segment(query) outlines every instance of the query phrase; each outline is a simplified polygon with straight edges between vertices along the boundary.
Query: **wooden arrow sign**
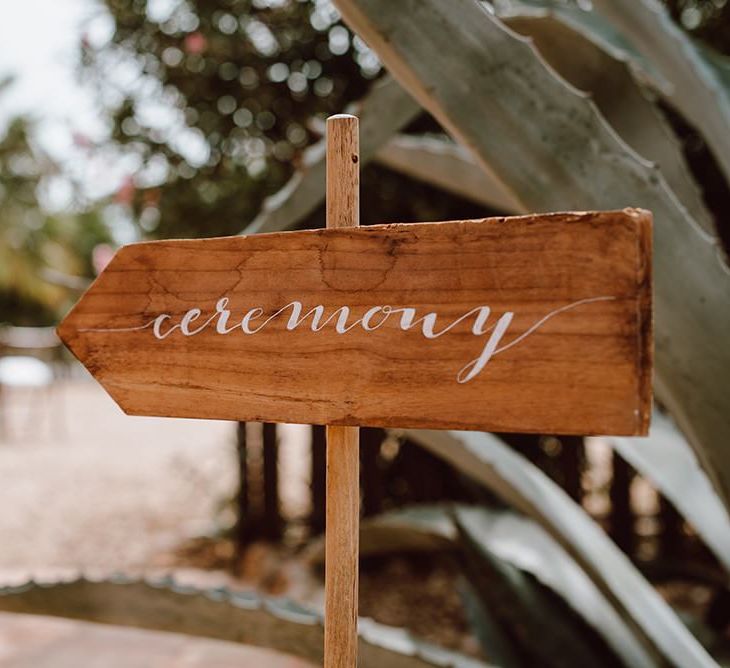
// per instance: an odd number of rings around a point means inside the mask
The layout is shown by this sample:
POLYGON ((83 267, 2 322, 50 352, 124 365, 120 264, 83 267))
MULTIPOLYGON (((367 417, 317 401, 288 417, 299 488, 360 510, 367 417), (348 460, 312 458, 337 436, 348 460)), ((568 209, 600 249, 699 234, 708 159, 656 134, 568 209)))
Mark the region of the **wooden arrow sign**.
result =
POLYGON ((403 224, 267 234, 247 237, 138 243, 123 248, 58 328, 60 336, 127 414, 326 424, 470 429, 571 434, 645 434, 650 414, 651 340, 651 215, 645 211, 627 210, 602 213, 552 214, 456 222, 403 224))
POLYGON ((141 243, 123 248, 58 328, 60 337, 128 414, 327 424, 327 472, 324 665, 328 668, 354 667, 357 663, 357 625, 359 486, 358 426, 454 428, 563 434, 646 434, 650 415, 652 351, 651 280, 651 215, 644 211, 532 215, 516 218, 359 227, 358 121, 354 116, 336 115, 327 120, 327 229, 219 239, 141 243))

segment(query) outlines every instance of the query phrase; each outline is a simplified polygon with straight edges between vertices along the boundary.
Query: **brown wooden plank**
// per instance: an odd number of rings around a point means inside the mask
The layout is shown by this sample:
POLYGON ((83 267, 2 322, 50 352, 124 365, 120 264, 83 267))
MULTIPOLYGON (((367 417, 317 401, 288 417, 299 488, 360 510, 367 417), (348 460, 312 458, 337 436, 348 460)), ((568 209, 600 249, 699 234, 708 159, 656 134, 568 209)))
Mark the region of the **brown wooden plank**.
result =
POLYGON ((644 434, 649 420, 652 362, 651 274, 651 214, 642 210, 566 213, 439 223, 403 224, 293 232, 216 239, 148 242, 124 247, 58 329, 62 339, 129 414, 386 427, 453 428, 570 434, 644 434), (514 315, 492 357, 476 376, 463 383, 471 362, 482 355, 494 330, 485 331, 511 311, 514 315), (296 302, 302 305, 301 315, 320 305, 324 314, 319 331, 312 331, 312 317, 287 330, 296 302), (472 310, 472 314, 435 339, 426 337, 419 318, 434 312, 437 334, 472 310), (210 319, 208 326, 194 336, 183 336, 179 326, 185 314, 196 308, 202 313, 188 325, 191 332, 210 319), (342 306, 350 309, 346 333, 336 333, 334 312, 342 306), (229 334, 216 332, 224 317, 215 313, 220 299, 227 299, 229 334), (483 329, 476 328, 474 309, 485 305, 493 309, 483 329), (169 315, 159 330, 166 338, 156 339, 151 322, 163 313, 169 315), (415 309, 414 326, 403 329, 404 308, 415 309), (378 306, 392 309, 386 319, 381 309, 362 322, 368 310, 378 306), (243 322, 252 332, 279 311, 261 330, 248 335, 238 326, 243 322), (552 313, 548 320, 524 338, 520 337, 552 313))

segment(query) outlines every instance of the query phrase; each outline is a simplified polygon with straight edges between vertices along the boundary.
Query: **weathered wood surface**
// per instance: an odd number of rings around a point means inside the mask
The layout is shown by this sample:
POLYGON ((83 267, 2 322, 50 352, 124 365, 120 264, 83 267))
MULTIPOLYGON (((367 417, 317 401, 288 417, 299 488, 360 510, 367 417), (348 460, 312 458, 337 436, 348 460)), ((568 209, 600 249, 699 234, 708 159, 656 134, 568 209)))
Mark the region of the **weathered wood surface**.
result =
POLYGON ((324 668, 354 668, 357 664, 358 642, 359 524, 360 496, 359 473, 359 427, 328 426, 326 430, 327 436, 327 464, 325 591, 325 609, 324 668))
MULTIPOLYGON (((360 492, 359 475, 359 426, 328 426, 326 433, 327 448, 326 453, 326 512, 325 609, 324 668, 353 668, 357 666, 358 644, 358 571, 360 492)), ((326 226, 330 229, 352 229, 359 227, 359 146, 358 119, 351 115, 336 115, 328 118, 326 126, 326 226)), ((349 371, 333 363, 330 374, 347 377, 349 371)))
POLYGON ((651 215, 638 209, 601 213, 551 214, 481 220, 290 232, 207 240, 161 241, 125 246, 58 329, 62 339, 129 414, 328 424, 623 435, 646 433, 650 410, 652 355, 651 328, 651 215), (484 356, 509 312, 514 314, 491 358, 475 376, 463 382, 484 356), (345 333, 337 333, 343 306, 349 309, 345 333), (316 332, 311 327, 317 313, 304 316, 319 305, 322 313, 316 332), (490 307, 491 315, 479 325, 480 307, 490 307), (215 309, 226 298, 224 313, 215 309))

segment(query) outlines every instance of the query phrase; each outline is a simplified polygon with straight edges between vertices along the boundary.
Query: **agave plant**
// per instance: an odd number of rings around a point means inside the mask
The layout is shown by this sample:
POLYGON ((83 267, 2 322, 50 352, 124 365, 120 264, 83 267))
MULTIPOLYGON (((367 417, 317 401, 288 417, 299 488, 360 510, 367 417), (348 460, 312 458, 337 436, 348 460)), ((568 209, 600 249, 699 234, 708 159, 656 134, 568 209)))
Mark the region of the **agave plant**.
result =
MULTIPOLYGON (((334 0, 347 24, 375 51, 389 73, 356 110, 369 131, 363 133, 363 159, 369 158, 505 213, 640 206, 653 210, 655 218, 656 329, 656 395, 673 419, 658 414, 649 440, 614 439, 613 446, 683 513, 726 570, 730 567, 730 457, 726 445, 730 437, 730 394, 723 389, 730 370, 730 271, 713 220, 663 109, 671 108, 701 133, 725 176, 729 177, 727 141, 730 136, 730 60, 689 39, 655 0, 597 0, 591 9, 549 0, 514 1, 440 0, 334 0), (449 137, 421 137, 396 133, 418 113, 414 100, 440 122, 449 137)), ((508 584, 515 606, 525 600, 524 620, 549 603, 524 593, 528 583, 510 570, 529 573, 550 588, 603 638, 618 663, 628 665, 714 665, 713 660, 653 588, 592 520, 542 473, 490 434, 420 432, 408 435, 481 482, 527 518, 491 518, 487 508, 474 513, 455 512, 437 522, 439 536, 465 546, 472 574, 476 563, 508 584)), ((304 169, 264 207, 254 230, 289 229, 324 199, 320 146, 312 148, 304 169)), ((534 642, 498 640, 492 613, 487 654, 502 648, 498 663, 524 666, 525 652, 538 665, 602 665, 577 626, 550 627, 562 642, 537 655, 534 642)), ((404 537, 390 534, 389 543, 403 546, 404 537)), ((490 605, 480 605, 482 622, 490 605)), ((535 632, 552 633, 544 623, 535 632)), ((402 516, 395 525, 405 532, 402 516)))
MULTIPOLYGON (((730 375, 730 272, 714 223, 663 109, 671 108, 701 133, 726 178, 730 178, 730 63, 678 30, 656 0, 594 0, 592 9, 551 1, 333 0, 347 23, 377 54, 388 72, 354 110, 361 118, 361 159, 380 163, 505 213, 556 210, 611 209, 634 205, 653 210, 655 222, 656 328, 656 396, 668 414, 656 414, 649 439, 613 439, 612 445, 682 513, 728 573, 730 566, 730 395, 725 386, 730 375), (429 137, 398 134, 424 109, 439 121, 447 134, 429 137)), ((650 583, 579 505, 537 468, 490 433, 412 431, 406 435, 492 491, 510 509, 438 507, 405 510, 370 520, 363 525, 364 553, 399 549, 444 550, 457 554, 464 571, 464 604, 489 661, 501 666, 715 666, 717 662, 650 583)), ((29 586, 2 591, 0 608, 61 614, 242 640, 320 660, 321 634, 316 617, 275 603, 237 600, 223 592, 191 597, 140 584, 115 589, 111 584, 81 582, 47 587, 29 586), (191 615, 178 626, 166 620, 181 599, 191 615), (210 623, 234 615, 235 625, 210 623)), ((324 200, 324 149, 322 143, 310 147, 299 171, 281 192, 269 199, 246 233, 292 229, 324 200)), ((476 665, 471 660, 419 644, 400 632, 364 625, 361 665, 476 665)))

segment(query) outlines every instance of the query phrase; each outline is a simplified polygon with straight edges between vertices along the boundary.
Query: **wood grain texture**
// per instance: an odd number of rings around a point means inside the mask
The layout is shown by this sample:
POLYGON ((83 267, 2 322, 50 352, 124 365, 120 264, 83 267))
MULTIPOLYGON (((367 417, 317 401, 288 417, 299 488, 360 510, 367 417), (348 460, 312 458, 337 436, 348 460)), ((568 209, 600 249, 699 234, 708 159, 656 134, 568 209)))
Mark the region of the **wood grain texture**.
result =
MULTIPOLYGON (((327 426, 327 466, 326 493, 324 668, 356 668, 358 655, 358 581, 360 488, 359 481, 359 426, 327 426)), ((326 224, 329 229, 354 228, 359 225, 359 143, 358 119, 350 115, 337 115, 328 118, 326 136, 326 224)), ((334 364, 330 371, 334 375, 348 375, 348 371, 334 364)))
POLYGON ((651 214, 636 209, 612 212, 547 214, 457 222, 405 224, 281 233, 206 240, 162 241, 131 245, 120 250, 104 272, 59 327, 60 337, 129 414, 346 425, 465 429, 572 434, 645 434, 650 414, 652 355, 651 279, 651 214), (239 329, 218 335, 215 321, 195 336, 184 336, 178 329, 159 341, 149 327, 132 331, 103 331, 145 326, 162 313, 170 314, 165 331, 194 307, 202 310, 196 325, 215 312, 216 301, 227 297, 231 326, 256 307, 265 315, 249 321, 252 327, 298 299, 305 311, 321 304, 327 317, 346 304, 351 310, 350 324, 376 305, 415 308, 417 317, 437 312, 437 330, 479 305, 492 308, 488 327, 507 311, 515 315, 501 343, 513 342, 548 314, 579 300, 609 297, 556 314, 525 339, 491 358, 479 375, 465 383, 456 382, 460 370, 482 352, 489 335, 473 336, 471 319, 432 340, 417 326, 404 331, 396 314, 373 332, 358 326, 338 335, 332 321, 313 332, 310 319, 292 330, 287 329, 290 308, 253 335, 239 329))
POLYGON ((327 479, 325 549, 325 585, 324 668, 354 668, 357 663, 358 582, 360 489, 359 480, 359 427, 332 426, 327 428, 327 479))

